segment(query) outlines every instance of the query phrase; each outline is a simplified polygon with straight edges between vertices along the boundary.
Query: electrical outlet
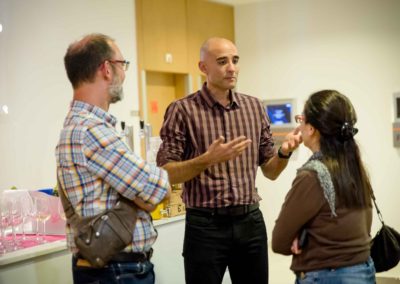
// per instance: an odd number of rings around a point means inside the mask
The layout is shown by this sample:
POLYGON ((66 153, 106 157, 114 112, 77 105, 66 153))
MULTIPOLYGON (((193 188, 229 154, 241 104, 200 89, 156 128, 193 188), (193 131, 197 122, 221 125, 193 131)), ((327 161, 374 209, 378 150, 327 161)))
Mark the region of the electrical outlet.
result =
POLYGON ((169 64, 171 64, 173 61, 173 57, 171 53, 166 53, 165 56, 165 62, 169 64))

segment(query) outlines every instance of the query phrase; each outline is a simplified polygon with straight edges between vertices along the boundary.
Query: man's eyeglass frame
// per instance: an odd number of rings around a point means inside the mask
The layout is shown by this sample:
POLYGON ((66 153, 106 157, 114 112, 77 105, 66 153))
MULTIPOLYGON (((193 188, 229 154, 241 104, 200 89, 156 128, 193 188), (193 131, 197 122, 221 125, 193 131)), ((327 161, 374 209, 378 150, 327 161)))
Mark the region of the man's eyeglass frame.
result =
POLYGON ((120 63, 124 71, 126 71, 130 68, 129 67, 130 62, 126 60, 106 60, 109 61, 109 62, 114 64, 116 63, 120 63))

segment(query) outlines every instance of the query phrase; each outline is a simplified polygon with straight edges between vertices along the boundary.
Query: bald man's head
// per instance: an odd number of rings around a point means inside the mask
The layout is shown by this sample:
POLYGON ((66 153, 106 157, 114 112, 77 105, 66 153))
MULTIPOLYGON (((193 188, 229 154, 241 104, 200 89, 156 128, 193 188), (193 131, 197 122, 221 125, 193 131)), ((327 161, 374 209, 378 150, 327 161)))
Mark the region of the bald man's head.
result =
POLYGON ((202 45, 200 49, 200 61, 202 61, 204 60, 206 55, 216 49, 220 48, 224 46, 228 46, 236 48, 235 44, 229 40, 224 38, 214 37, 207 39, 202 45))
POLYGON ((239 58, 236 46, 229 39, 213 37, 206 40, 201 47, 200 54, 199 69, 206 75, 207 87, 215 91, 225 92, 235 87, 239 70, 238 62, 239 58))

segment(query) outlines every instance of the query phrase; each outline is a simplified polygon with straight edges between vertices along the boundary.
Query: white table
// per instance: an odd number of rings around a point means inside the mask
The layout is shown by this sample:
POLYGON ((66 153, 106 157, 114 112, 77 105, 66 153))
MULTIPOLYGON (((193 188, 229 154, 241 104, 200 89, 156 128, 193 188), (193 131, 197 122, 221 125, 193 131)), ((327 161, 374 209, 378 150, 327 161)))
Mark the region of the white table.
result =
MULTIPOLYGON (((63 240, 23 249, 0 256, 0 284, 72 284, 72 274, 71 269, 72 255, 67 249, 65 240, 63 240)), ((184 221, 184 215, 153 221, 159 233, 159 237, 154 246, 155 252, 152 261, 155 265, 157 283, 172 283, 176 284, 180 283, 184 283, 183 268, 183 261, 181 256, 181 252, 183 241, 184 221)))

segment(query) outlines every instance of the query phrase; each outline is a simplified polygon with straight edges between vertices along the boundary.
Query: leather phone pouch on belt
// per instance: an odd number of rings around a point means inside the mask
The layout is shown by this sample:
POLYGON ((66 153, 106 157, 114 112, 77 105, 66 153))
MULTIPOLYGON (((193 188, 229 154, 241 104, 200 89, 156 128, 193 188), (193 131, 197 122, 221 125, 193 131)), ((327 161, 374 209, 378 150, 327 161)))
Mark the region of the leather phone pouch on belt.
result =
POLYGON ((132 242, 137 216, 137 208, 134 202, 125 198, 119 194, 119 199, 114 207, 94 216, 86 217, 82 217, 77 214, 66 196, 63 188, 59 185, 59 190, 60 196, 68 223, 73 227, 75 244, 79 250, 79 255, 90 263, 92 267, 99 268, 104 267, 113 256, 122 250, 132 242))
POLYGON ((136 221, 136 208, 130 204, 132 201, 126 199, 121 196, 117 203, 114 207, 94 216, 81 218, 81 220, 76 226, 74 239, 80 255, 87 260, 88 260, 91 265, 98 268, 105 266, 112 257, 123 249, 132 242, 134 228, 136 221))

